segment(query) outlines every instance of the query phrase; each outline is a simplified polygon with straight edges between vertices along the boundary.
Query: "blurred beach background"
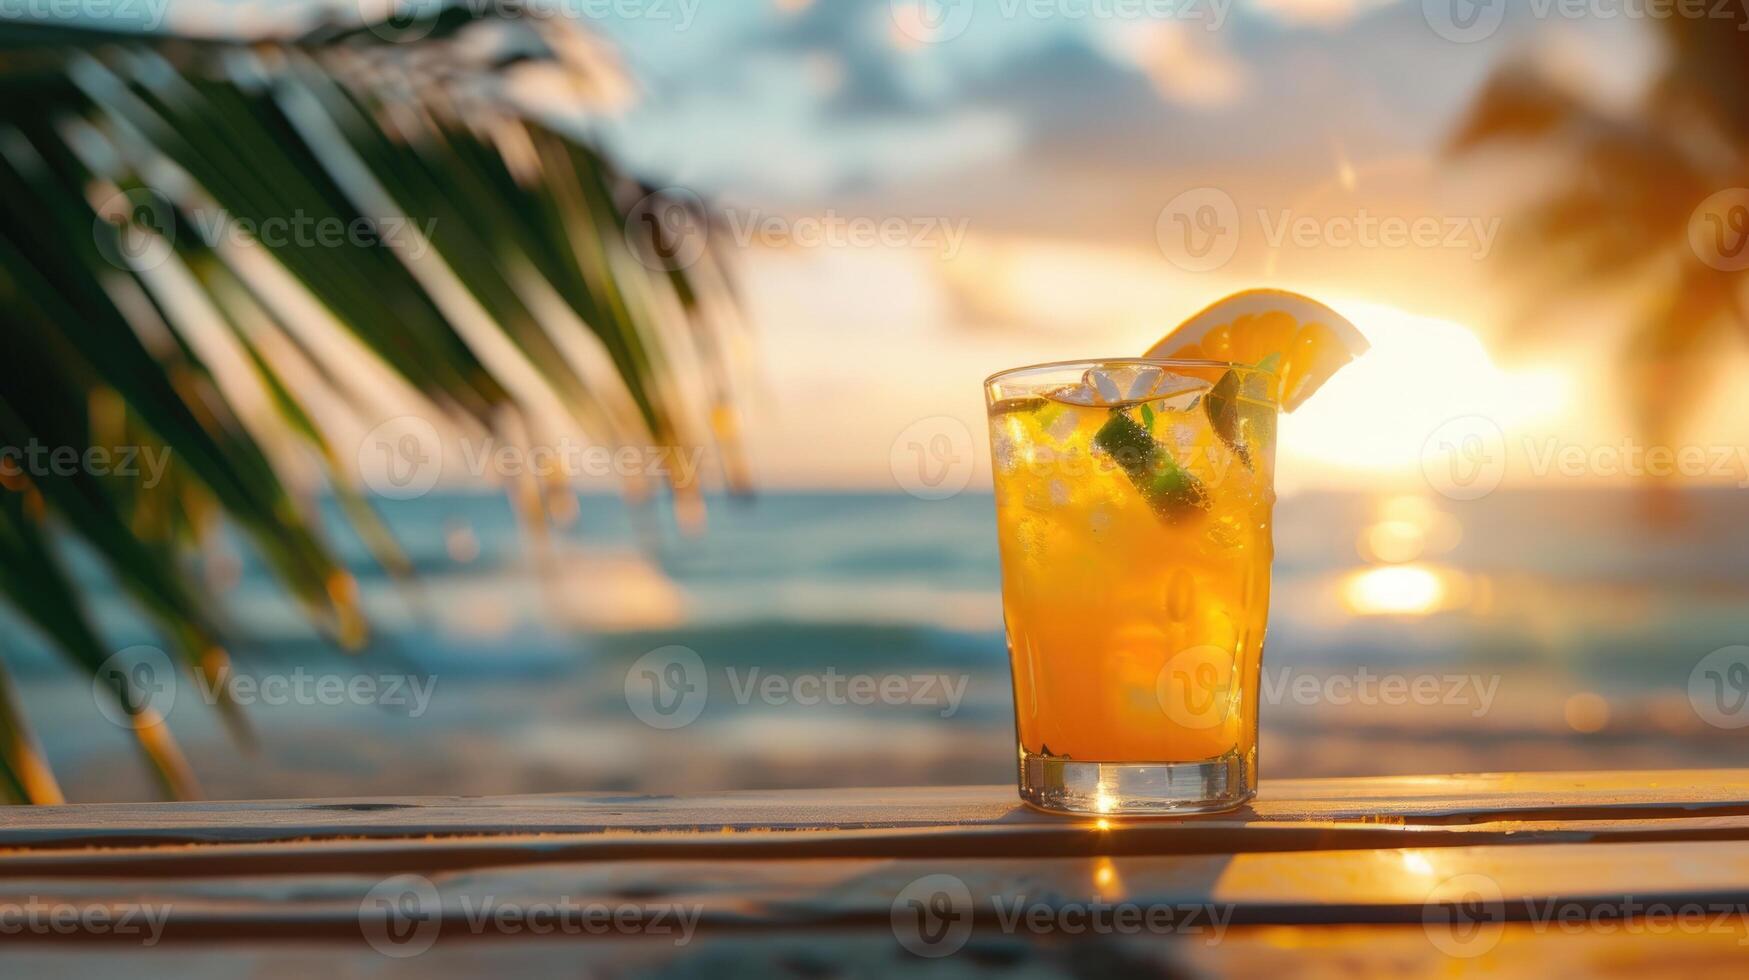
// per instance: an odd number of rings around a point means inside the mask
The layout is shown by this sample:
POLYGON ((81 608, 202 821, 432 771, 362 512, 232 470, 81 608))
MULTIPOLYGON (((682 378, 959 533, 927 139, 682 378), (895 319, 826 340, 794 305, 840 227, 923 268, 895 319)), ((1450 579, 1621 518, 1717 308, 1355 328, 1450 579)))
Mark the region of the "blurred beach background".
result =
MULTIPOLYGON (((168 719, 211 798, 567 791, 690 792, 733 788, 1010 782, 1015 758, 980 380, 1025 362, 1140 353, 1183 315, 1238 287, 1301 289, 1351 316, 1375 348, 1281 425, 1276 562, 1260 752, 1264 777, 1740 765, 1749 736, 1706 706, 1710 683, 1749 695, 1749 657, 1713 652, 1749 642, 1748 347, 1722 332, 1703 347, 1706 370, 1680 380, 1690 412, 1655 445, 1698 450, 1677 477, 1653 480, 1621 365, 1634 327, 1626 299, 1603 290, 1528 315, 1499 248, 1530 188, 1548 183, 1549 162, 1447 152, 1492 72, 1516 58, 1576 87, 1607 112, 1631 113, 1665 64, 1658 25, 1641 16, 1556 16, 1513 5, 1486 35, 1459 37, 1420 0, 1187 0, 1170 16, 1121 14, 1126 5, 928 4, 794 0, 650 3, 628 17, 569 10, 617 51, 631 81, 613 112, 581 122, 645 181, 709 201, 745 307, 743 429, 755 492, 743 499, 712 491, 699 526, 679 526, 661 498, 634 505, 606 479, 578 479, 574 518, 544 537, 527 532, 492 474, 469 473, 450 435, 442 477, 427 495, 378 504, 420 575, 411 592, 387 578, 337 520, 331 525, 374 629, 367 649, 346 655, 317 635, 242 541, 221 539, 199 562, 240 673, 420 678, 428 705, 253 704, 259 745, 240 752, 186 679, 168 719), (674 645, 696 652, 709 679, 697 720, 668 730, 641 721, 626 684, 640 656, 674 645), (801 696, 741 696, 753 670, 770 677, 944 678, 963 692, 953 705, 920 693, 901 704, 804 704, 801 696), (1438 687, 1441 697, 1358 693, 1365 677, 1438 687), (898 237, 870 242, 854 235, 887 222, 898 237), (1433 230, 1404 240, 1386 226, 1433 230)), ((88 678, 59 660, 28 630, 6 628, 7 664, 70 800, 128 800, 155 794, 122 728, 105 720, 88 678)), ((76 568, 115 647, 157 641, 89 559, 76 568)), ((222 29, 284 14, 285 5, 171 2, 168 22, 222 29)))
MULTIPOLYGON (((406 677, 427 686, 427 704, 252 704, 260 746, 240 753, 186 680, 166 714, 214 798, 383 794, 489 794, 591 790, 663 793, 741 788, 1008 782, 1014 769, 1011 692, 1001 626, 992 502, 986 493, 928 502, 897 493, 774 492, 749 502, 715 501, 708 535, 661 545, 641 541, 615 498, 585 499, 584 528, 537 561, 502 496, 444 493, 384 507, 422 572, 424 605, 413 604, 351 548, 379 641, 361 656, 339 653, 310 630, 270 576, 238 551, 213 588, 242 632, 237 670, 259 676, 406 677), (625 679, 639 656, 674 644, 696 651, 708 669, 708 693, 695 720, 673 730, 649 727, 628 702, 625 679), (833 703, 803 686, 771 698, 744 693, 757 680, 834 674, 905 679, 914 697, 906 703, 833 703)), ((1639 528, 1632 491, 1521 491, 1457 505, 1420 496, 1308 492, 1281 501, 1266 675, 1277 694, 1262 706, 1261 761, 1267 776, 1730 766, 1742 758, 1743 733, 1707 723, 1690 702, 1691 675, 1707 652, 1742 641, 1749 580, 1738 490, 1693 492, 1693 521, 1679 534, 1639 528), (1436 704, 1378 685, 1437 677, 1436 704), (1382 544, 1421 552, 1412 563, 1380 563, 1372 548, 1382 544), (1359 679, 1377 677, 1370 699, 1359 679)), ((42 652, 14 669, 71 799, 149 799, 151 777, 135 764, 126 731, 101 719, 88 679, 42 652)), ((153 642, 119 598, 98 603, 117 643, 153 642)))

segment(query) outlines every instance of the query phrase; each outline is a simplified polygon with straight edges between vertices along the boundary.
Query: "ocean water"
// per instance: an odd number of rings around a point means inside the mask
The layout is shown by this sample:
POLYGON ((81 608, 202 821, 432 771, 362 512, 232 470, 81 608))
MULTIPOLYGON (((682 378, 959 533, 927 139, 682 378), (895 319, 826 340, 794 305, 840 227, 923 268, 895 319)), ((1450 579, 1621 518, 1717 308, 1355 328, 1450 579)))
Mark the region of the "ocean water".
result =
MULTIPOLYGON (((613 497, 583 497, 576 526, 536 537, 523 529, 501 495, 439 494, 380 506, 419 571, 413 586, 388 580, 344 532, 334 541, 355 571, 374 631, 366 650, 342 654, 310 628, 245 548, 231 541, 202 564, 216 607, 230 626, 235 685, 259 744, 246 751, 218 723, 209 692, 185 677, 153 688, 210 798, 599 790, 673 792, 758 787, 1003 782, 1013 779, 1011 695, 1002 635, 992 500, 984 494, 927 502, 896 494, 772 493, 750 500, 713 500, 702 536, 679 535, 660 508, 630 509, 613 497)), ((1656 768, 1740 765, 1749 735, 1749 647, 1749 577, 1749 529, 1740 491, 1689 492, 1682 523, 1649 525, 1632 491, 1498 492, 1480 501, 1308 494, 1281 501, 1260 747, 1264 777, 1511 769, 1656 768)), ((72 799, 151 799, 156 789, 86 680, 15 625, 3 647, 24 708, 72 799)), ((77 559, 100 621, 118 651, 157 641, 89 559, 77 559)))

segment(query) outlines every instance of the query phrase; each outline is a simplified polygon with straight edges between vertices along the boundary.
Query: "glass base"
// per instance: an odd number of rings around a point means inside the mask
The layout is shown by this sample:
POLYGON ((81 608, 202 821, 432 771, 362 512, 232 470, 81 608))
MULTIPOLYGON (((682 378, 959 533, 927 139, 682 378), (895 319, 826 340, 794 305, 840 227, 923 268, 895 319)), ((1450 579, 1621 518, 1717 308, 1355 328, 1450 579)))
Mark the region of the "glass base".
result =
POLYGON ((1255 754, 1244 757, 1235 752, 1204 762, 1138 763, 1081 761, 1028 753, 1022 750, 1019 769, 1019 796, 1029 805, 1051 812, 1093 815, 1168 815, 1216 812, 1237 808, 1255 796, 1255 754))

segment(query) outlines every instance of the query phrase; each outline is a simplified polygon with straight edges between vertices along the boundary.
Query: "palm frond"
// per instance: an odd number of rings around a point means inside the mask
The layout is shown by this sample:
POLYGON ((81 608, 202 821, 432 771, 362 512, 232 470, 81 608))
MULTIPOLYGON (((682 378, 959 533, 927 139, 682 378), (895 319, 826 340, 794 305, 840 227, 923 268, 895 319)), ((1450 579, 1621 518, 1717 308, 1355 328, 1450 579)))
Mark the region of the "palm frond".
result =
POLYGON ((1749 323, 1738 303, 1743 273, 1722 266, 1691 243, 1688 231, 1700 205, 1718 191, 1744 185, 1749 163, 1749 39, 1739 28, 1748 14, 1732 9, 1730 18, 1675 18, 1657 28, 1666 48, 1665 68, 1632 111, 1602 110, 1573 85, 1558 83, 1526 62, 1507 64, 1488 81, 1447 141, 1451 154, 1472 154, 1491 147, 1539 151, 1555 160, 1548 182, 1509 220, 1499 256, 1525 287, 1520 324, 1548 323, 1547 308, 1567 300, 1593 300, 1605 289, 1630 300, 1627 344, 1620 359, 1622 386, 1642 435, 1661 446, 1675 438, 1715 357, 1710 350, 1723 325, 1734 321, 1747 332, 1749 323))
MULTIPOLYGON (((156 486, 97 472, 13 466, 0 473, 0 549, 6 552, 0 592, 69 658, 96 673, 106 656, 46 528, 87 541, 122 590, 150 615, 188 669, 214 676, 225 667, 227 629, 185 569, 187 552, 222 519, 241 530, 290 593, 338 641, 356 647, 366 636, 354 584, 292 476, 293 465, 313 460, 379 564, 405 579, 407 561, 351 477, 333 428, 336 410, 368 423, 384 380, 425 403, 425 412, 457 428, 508 434, 561 419, 606 443, 714 448, 731 488, 742 480, 732 416, 733 380, 723 349, 734 302, 721 258, 708 251, 687 269, 646 268, 627 237, 629 210, 647 191, 587 141, 587 118, 553 110, 530 80, 561 87, 573 108, 623 86, 601 47, 568 22, 454 5, 411 25, 328 20, 300 32, 229 38, 112 34, 11 19, 0 21, 0 349, 0 445, 57 447, 78 454, 124 444, 169 452, 172 465, 156 486), (266 232, 289 221, 350 231, 336 239, 266 232)), ((41 801, 56 794, 8 727, 19 720, 0 697, 0 779, 14 796, 41 801)), ((192 779, 164 725, 139 722, 140 745, 173 794, 192 793, 192 779)), ((671 486, 676 501, 697 505, 697 486, 671 486)), ((240 712, 225 708, 235 731, 246 733, 240 712)))

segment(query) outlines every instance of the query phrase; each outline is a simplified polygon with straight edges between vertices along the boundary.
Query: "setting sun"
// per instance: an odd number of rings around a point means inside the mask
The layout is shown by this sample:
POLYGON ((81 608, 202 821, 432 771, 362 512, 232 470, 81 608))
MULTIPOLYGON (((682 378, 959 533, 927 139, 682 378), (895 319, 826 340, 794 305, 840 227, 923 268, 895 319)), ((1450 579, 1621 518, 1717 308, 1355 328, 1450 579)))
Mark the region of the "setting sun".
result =
POLYGON ((1325 394, 1281 421, 1281 450, 1284 455, 1336 469, 1367 472, 1406 471, 1418 465, 1425 441, 1443 422, 1458 416, 1481 414, 1505 430, 1557 417, 1568 404, 1575 382, 1566 370, 1555 367, 1508 370, 1496 364, 1478 336, 1463 324, 1409 313, 1393 307, 1359 302, 1336 302, 1373 344, 1372 350, 1330 381, 1325 394))

